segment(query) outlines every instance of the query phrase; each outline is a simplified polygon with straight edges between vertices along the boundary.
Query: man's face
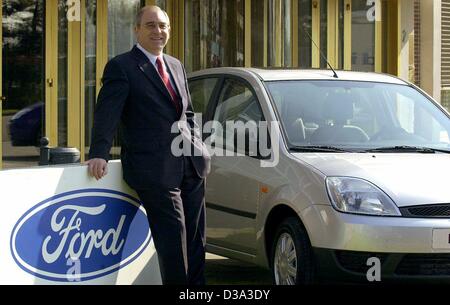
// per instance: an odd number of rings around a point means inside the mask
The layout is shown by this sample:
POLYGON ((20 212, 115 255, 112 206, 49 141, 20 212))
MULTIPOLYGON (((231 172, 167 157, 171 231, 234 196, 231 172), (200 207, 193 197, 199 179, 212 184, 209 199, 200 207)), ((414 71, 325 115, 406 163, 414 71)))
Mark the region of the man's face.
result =
POLYGON ((142 16, 140 25, 136 26, 135 30, 137 38, 138 43, 148 51, 155 55, 160 55, 164 48, 167 43, 170 36, 170 26, 169 21, 163 11, 156 9, 147 9, 142 16))

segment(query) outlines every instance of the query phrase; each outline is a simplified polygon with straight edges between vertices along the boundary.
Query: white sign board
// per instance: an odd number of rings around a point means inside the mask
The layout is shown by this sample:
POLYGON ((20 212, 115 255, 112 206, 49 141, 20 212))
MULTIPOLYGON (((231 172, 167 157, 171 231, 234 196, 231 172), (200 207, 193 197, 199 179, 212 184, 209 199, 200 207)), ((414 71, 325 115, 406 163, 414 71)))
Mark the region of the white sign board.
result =
POLYGON ((1 228, 0 235, 0 284, 161 284, 158 261, 147 219, 145 210, 141 205, 135 192, 123 182, 120 162, 112 161, 109 165, 109 174, 99 181, 87 174, 87 166, 56 166, 0 171, 0 201, 3 207, 0 217, 1 228))

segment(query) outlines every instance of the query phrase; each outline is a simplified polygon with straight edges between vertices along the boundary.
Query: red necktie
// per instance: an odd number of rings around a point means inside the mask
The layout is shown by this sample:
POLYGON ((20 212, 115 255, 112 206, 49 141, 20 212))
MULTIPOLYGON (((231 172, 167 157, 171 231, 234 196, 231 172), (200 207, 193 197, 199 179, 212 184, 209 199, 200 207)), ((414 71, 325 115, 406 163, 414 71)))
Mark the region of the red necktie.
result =
POLYGON ((180 109, 178 101, 177 95, 170 82, 170 78, 169 75, 163 65, 161 58, 158 56, 156 60, 157 68, 162 80, 166 87, 169 93, 172 98, 171 100, 175 107, 178 114, 180 114, 180 109))

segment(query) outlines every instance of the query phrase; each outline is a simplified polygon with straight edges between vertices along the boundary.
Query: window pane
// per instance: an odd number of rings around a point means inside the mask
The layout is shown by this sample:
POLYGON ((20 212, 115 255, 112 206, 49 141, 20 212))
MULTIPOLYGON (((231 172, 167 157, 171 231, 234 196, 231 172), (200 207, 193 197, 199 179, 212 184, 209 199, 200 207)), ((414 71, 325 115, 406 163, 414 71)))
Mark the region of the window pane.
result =
MULTIPOLYGON (((118 55, 129 51, 136 44, 136 39, 134 31, 135 22, 135 18, 142 5, 141 0, 129 0, 125 1, 119 0, 108 0, 108 58, 110 59, 118 55)), ((119 131, 113 141, 113 146, 111 150, 111 158, 116 159, 120 157, 120 150, 119 131)))
POLYGON ((264 30, 265 26, 264 22, 265 18, 264 12, 265 14, 264 6, 267 5, 267 0, 252 0, 251 25, 252 30, 251 32, 252 48, 251 46, 252 54, 252 67, 265 67, 264 54, 265 45, 264 47, 265 40, 264 37, 264 30))
POLYGON ((339 0, 338 23, 338 69, 343 69, 344 67, 344 0, 339 0))
MULTIPOLYGON (((234 80, 227 80, 221 93, 218 106, 215 113, 214 119, 224 124, 227 121, 234 121, 243 119, 242 115, 248 109, 255 103, 256 103, 256 99, 253 94, 251 90, 244 84, 238 81, 234 80)), ((259 116, 251 115, 252 119, 259 121, 260 119, 260 113, 259 116)), ((246 121, 250 120, 249 117, 246 121)))
POLYGON ((298 49, 299 53, 299 67, 304 68, 311 68, 312 64, 312 60, 311 39, 307 36, 312 34, 312 0, 299 0, 299 45, 298 49))
POLYGON ((375 19, 372 17, 371 12, 375 4, 371 5, 369 0, 369 2, 357 0, 353 0, 352 3, 352 70, 357 71, 375 71, 375 19))
POLYGON ((166 0, 156 0, 155 3, 155 5, 159 6, 161 9, 166 10, 166 0))
POLYGON ((403 85, 369 82, 345 81, 273 81, 267 83, 268 89, 274 100, 289 142, 295 145, 328 145, 356 149, 398 146, 404 145, 432 147, 450 149, 449 141, 450 125, 448 117, 437 107, 418 91, 411 87, 403 85))
POLYGON ((282 67, 292 67, 292 51, 291 30, 291 26, 292 22, 291 17, 291 0, 284 0, 282 4, 282 28, 284 29, 283 36, 283 50, 282 67))
POLYGON ((68 90, 67 86, 68 76, 68 58, 67 60, 68 52, 68 31, 67 10, 66 1, 59 0, 58 3, 58 21, 59 19, 58 26, 58 146, 63 147, 67 147, 67 126, 68 122, 67 117, 67 108, 68 100, 67 102, 68 90))
POLYGON ((268 67, 288 67, 292 65, 291 28, 291 0, 269 0, 268 5, 268 47, 267 45, 268 53, 268 67))
POLYGON ((237 80, 230 79, 225 82, 221 92, 218 105, 215 111, 214 118, 215 123, 211 137, 212 141, 216 144, 217 147, 224 147, 224 143, 229 150, 235 150, 236 146, 235 139, 235 133, 236 131, 234 123, 241 122, 245 124, 249 122, 255 124, 246 126, 258 126, 259 122, 264 120, 262 112, 257 99, 249 88, 243 83, 237 80))
POLYGON ((402 93, 398 93, 395 95, 396 103, 394 108, 396 116, 401 128, 407 131, 408 133, 413 134, 428 142, 434 142, 444 144, 449 144, 449 134, 444 125, 433 116, 433 112, 419 104, 415 102, 412 96, 409 96, 402 93))
POLYGON ((328 46, 327 39, 327 31, 328 15, 327 17, 328 12, 327 1, 325 0, 321 0, 320 9, 320 47, 321 51, 325 57, 321 56, 320 61, 320 68, 327 68, 327 64, 325 59, 327 56, 327 44, 328 46))
POLYGON ((244 62, 244 0, 215 0, 211 1, 203 0, 187 0, 185 3, 186 16, 185 21, 185 64, 187 71, 193 71, 206 68, 225 66, 243 66, 244 62))
MULTIPOLYGON (((86 2, 86 38, 85 61, 85 146, 91 146, 91 129, 93 125, 93 117, 95 104, 96 94, 96 29, 97 21, 96 17, 97 9, 97 0, 86 2)), ((90 149, 85 149, 86 153, 88 153, 90 149)))
POLYGON ((37 165, 39 158, 39 150, 34 147, 44 133, 45 122, 44 118, 45 108, 44 60, 45 56, 45 42, 44 38, 45 26, 44 18, 45 4, 44 0, 34 1, 19 1, 3 0, 2 29, 3 33, 2 42, 2 95, 7 99, 2 104, 2 156, 4 169, 33 166, 37 165))
POLYGON ((197 113, 202 113, 203 117, 206 114, 207 106, 219 78, 207 78, 209 79, 204 79, 189 81, 189 87, 194 110, 197 113))
POLYGON ((135 22, 135 17, 141 6, 140 0, 129 0, 125 1, 119 0, 108 0, 108 54, 109 60, 117 55, 127 52, 131 49, 136 42, 134 30, 135 22))
POLYGON ((268 0, 268 47, 267 45, 268 53, 268 66, 271 67, 276 66, 276 37, 281 33, 277 33, 275 15, 276 17, 276 5, 275 0, 268 0))

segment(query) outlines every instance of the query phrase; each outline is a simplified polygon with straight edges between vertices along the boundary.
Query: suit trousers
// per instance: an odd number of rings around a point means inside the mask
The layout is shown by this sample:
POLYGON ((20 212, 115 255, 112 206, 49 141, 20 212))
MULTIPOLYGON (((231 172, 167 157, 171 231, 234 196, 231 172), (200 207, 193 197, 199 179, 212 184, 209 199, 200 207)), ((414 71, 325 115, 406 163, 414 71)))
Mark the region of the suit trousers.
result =
POLYGON ((163 285, 204 285, 205 247, 206 240, 205 235, 205 179, 198 176, 193 165, 190 157, 183 157, 184 176, 180 188, 169 188, 157 185, 149 189, 136 191, 147 212, 149 224, 158 256, 160 269, 163 285))

